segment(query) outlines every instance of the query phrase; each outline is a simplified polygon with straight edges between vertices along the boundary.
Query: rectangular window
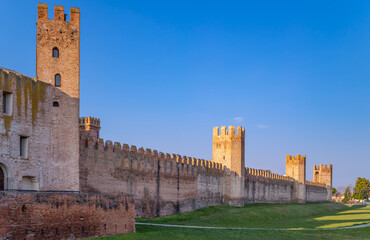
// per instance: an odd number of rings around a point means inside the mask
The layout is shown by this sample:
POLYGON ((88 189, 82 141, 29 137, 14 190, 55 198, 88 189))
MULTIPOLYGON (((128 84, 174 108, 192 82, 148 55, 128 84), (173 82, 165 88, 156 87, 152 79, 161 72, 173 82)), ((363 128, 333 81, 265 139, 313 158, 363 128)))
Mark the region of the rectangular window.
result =
POLYGON ((3 92, 3 113, 7 115, 12 115, 12 94, 8 92, 3 92))
POLYGON ((20 156, 24 158, 27 158, 28 156, 28 137, 20 136, 20 156))

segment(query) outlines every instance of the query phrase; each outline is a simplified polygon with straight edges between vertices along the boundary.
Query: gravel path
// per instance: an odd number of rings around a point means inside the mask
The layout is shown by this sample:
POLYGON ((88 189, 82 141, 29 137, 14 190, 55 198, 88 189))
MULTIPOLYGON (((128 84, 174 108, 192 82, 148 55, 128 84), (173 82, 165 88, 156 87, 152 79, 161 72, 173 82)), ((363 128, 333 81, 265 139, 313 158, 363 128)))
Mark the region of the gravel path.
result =
POLYGON ((358 225, 344 227, 330 228, 248 228, 228 227, 217 227, 197 226, 176 225, 163 224, 147 223, 143 223, 137 222, 134 224, 139 225, 157 226, 164 227, 187 228, 198 229, 214 229, 235 230, 269 230, 284 231, 288 231, 317 230, 331 230, 348 229, 361 228, 370 227, 370 223, 358 225))

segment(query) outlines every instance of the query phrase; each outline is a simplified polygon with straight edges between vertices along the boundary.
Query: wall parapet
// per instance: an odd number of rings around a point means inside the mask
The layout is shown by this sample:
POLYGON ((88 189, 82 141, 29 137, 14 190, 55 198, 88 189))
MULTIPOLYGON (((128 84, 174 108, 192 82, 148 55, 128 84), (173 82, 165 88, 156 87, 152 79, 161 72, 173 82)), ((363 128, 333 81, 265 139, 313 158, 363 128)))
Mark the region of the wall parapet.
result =
POLYGON ((272 172, 268 170, 255 169, 251 168, 246 168, 246 176, 259 177, 267 178, 272 179, 288 181, 293 182, 294 180, 294 178, 287 176, 277 174, 272 172))
POLYGON ((92 117, 80 117, 79 120, 79 124, 82 125, 92 125, 98 127, 100 127, 100 119, 92 117))
POLYGON ((28 239, 31 235, 33 239, 62 239, 95 237, 116 234, 135 232, 135 223, 134 216, 135 210, 133 196, 125 194, 116 195, 83 193, 31 192, 0 191, 0 239, 28 239))
POLYGON ((156 159, 160 161, 164 161, 186 165, 196 167, 201 170, 221 171, 225 168, 221 163, 217 163, 210 161, 202 159, 192 157, 182 156, 178 154, 174 154, 164 153, 157 150, 153 150, 149 148, 138 147, 134 145, 122 144, 118 142, 112 142, 111 140, 97 139, 88 136, 84 136, 80 135, 80 147, 81 147, 108 154, 118 153, 124 156, 130 155, 133 159, 156 159))
POLYGON ((306 180, 305 183, 307 185, 316 186, 321 187, 325 187, 326 189, 326 184, 324 183, 315 182, 306 180))

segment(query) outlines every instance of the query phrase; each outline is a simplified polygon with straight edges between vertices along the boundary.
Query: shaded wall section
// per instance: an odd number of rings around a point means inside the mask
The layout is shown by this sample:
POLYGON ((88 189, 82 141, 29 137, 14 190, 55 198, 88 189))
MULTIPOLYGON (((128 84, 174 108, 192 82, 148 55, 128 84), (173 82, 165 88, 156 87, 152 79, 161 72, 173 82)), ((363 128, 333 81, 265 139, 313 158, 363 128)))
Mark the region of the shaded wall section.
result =
POLYGON ((0 239, 65 239, 71 237, 82 238, 109 235, 123 233, 135 232, 134 211, 134 206, 132 197, 127 195, 120 195, 116 196, 99 194, 101 195, 89 194, 37 192, 24 192, 2 191, 0 194, 0 239))

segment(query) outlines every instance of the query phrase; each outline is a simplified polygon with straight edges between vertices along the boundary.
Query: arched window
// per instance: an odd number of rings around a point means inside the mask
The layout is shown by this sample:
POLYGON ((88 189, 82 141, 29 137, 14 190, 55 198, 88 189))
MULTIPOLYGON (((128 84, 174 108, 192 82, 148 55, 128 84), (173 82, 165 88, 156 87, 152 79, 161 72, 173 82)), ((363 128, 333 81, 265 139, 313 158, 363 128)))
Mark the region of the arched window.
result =
POLYGON ((52 55, 54 58, 58 58, 59 56, 59 51, 57 47, 54 47, 52 51, 52 55))
POLYGON ((6 189, 5 188, 5 175, 1 167, 0 168, 0 190, 6 189))
POLYGON ((53 107, 59 107, 59 102, 55 101, 53 103, 53 107))
POLYGON ((8 189, 8 183, 7 181, 8 175, 6 166, 1 163, 0 164, 0 190, 7 189, 8 189))
POLYGON ((60 74, 56 74, 55 77, 55 85, 56 87, 60 87, 61 85, 61 78, 60 74))

